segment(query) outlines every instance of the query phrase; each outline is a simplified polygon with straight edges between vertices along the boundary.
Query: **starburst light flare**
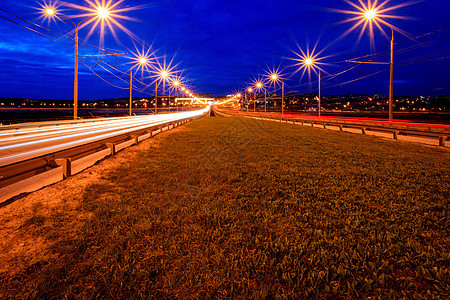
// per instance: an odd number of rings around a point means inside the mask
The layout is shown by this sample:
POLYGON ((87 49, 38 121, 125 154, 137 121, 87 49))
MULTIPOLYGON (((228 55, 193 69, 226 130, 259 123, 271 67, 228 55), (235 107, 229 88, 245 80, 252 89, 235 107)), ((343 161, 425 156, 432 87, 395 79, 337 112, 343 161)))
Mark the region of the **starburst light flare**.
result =
POLYGON ((64 2, 60 2, 64 5, 82 11, 82 13, 70 16, 74 18, 88 18, 87 21, 80 25, 79 29, 91 25, 91 28, 85 39, 88 40, 90 37, 99 26, 100 30, 100 44, 103 45, 105 32, 107 28, 113 35, 116 41, 120 41, 114 28, 118 28, 136 41, 139 38, 132 32, 120 23, 119 20, 137 21, 138 20, 122 14, 127 12, 143 8, 145 6, 133 6, 122 8, 119 6, 126 0, 83 0, 88 4, 84 6, 72 3, 64 2))
POLYGON ((319 72, 326 73, 320 66, 329 65, 321 61, 331 56, 320 56, 324 50, 324 49, 316 53, 317 43, 311 51, 308 44, 305 52, 298 44, 297 46, 299 51, 292 51, 296 57, 289 59, 295 62, 290 66, 298 68, 292 73, 295 74, 302 71, 300 80, 301 82, 307 71, 308 74, 308 79, 311 83, 311 73, 318 75, 319 72))
POLYGON ((135 46, 136 51, 128 51, 131 52, 132 56, 127 58, 131 59, 131 62, 128 62, 128 64, 133 64, 130 68, 135 70, 134 72, 135 74, 140 71, 141 73, 141 78, 145 77, 144 76, 144 71, 145 71, 150 74, 151 63, 157 59, 155 56, 156 50, 153 50, 152 46, 148 47, 146 51, 144 45, 142 45, 142 50, 140 50, 135 46))
POLYGON ((48 21, 48 23, 61 19, 58 15, 61 11, 59 2, 50 0, 45 2, 45 0, 41 3, 39 3, 38 13, 40 14, 39 19, 43 19, 48 21))
POLYGON ((390 0, 386 0, 382 2, 378 0, 358 0, 358 2, 353 2, 349 0, 343 0, 347 3, 352 6, 353 10, 329 9, 334 12, 342 13, 352 16, 349 18, 339 23, 355 22, 355 24, 341 35, 338 40, 343 38, 356 29, 361 26, 361 30, 358 37, 356 44, 359 43, 367 28, 369 32, 370 40, 372 51, 375 47, 374 36, 374 29, 375 27, 379 29, 382 35, 389 39, 391 38, 380 25, 385 25, 389 27, 394 31, 396 31, 406 36, 409 36, 409 34, 387 21, 390 19, 411 19, 408 17, 395 15, 391 13, 397 9, 402 8, 422 1, 410 1, 399 4, 398 5, 388 6, 390 0))
POLYGON ((281 84, 285 79, 284 76, 280 70, 280 67, 274 68, 276 67, 270 68, 269 69, 269 66, 265 72, 265 76, 267 79, 267 83, 275 88, 281 84))

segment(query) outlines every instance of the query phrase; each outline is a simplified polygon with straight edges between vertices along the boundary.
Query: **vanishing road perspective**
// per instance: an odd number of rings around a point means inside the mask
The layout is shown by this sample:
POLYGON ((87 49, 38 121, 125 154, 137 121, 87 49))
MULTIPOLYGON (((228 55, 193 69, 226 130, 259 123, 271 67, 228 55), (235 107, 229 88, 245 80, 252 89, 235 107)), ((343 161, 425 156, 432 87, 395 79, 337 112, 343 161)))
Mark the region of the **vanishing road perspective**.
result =
POLYGON ((8 0, 0 3, 0 189, 0 299, 450 299, 450 27, 447 20, 450 3, 439 0, 417 1, 386 0, 224 1, 66 0, 8 0))

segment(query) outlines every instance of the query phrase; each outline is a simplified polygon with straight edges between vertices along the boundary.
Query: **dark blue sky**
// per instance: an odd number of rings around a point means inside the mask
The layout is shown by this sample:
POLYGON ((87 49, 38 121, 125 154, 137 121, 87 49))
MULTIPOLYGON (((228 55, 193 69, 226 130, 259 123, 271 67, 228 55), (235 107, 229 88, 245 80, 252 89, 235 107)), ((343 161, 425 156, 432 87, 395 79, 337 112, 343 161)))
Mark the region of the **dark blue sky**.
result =
MULTIPOLYGON (((330 11, 330 8, 352 10, 351 6, 342 0, 198 0, 194 1, 172 0, 151 1, 145 0, 124 0, 122 7, 146 4, 146 8, 125 13, 139 21, 119 21, 141 39, 134 42, 140 49, 143 42, 158 49, 157 55, 174 59, 197 92, 210 92, 216 95, 225 95, 243 88, 255 78, 263 74, 267 67, 280 67, 286 74, 286 91, 295 90, 301 92, 316 91, 317 75, 304 76, 300 83, 301 72, 294 75, 293 61, 287 59, 295 56, 291 50, 297 50, 297 43, 301 48, 312 47, 318 40, 318 50, 326 48, 322 55, 327 56, 322 67, 328 74, 335 74, 350 67, 346 60, 383 51, 389 47, 389 41, 375 28, 375 49, 371 49, 370 39, 366 31, 357 45, 360 27, 342 39, 335 40, 355 22, 338 24, 351 16, 330 11)), ((11 22, 35 28, 24 20, 29 20, 52 30, 51 35, 55 33, 67 34, 72 28, 71 24, 59 22, 50 24, 40 19, 37 10, 40 2, 29 0, 3 0, 0 4, 0 64, 0 97, 15 97, 72 99, 73 89, 73 50, 70 39, 60 38, 58 43, 11 22)), ((450 59, 436 60, 450 55, 450 29, 411 41, 399 33, 395 33, 396 45, 395 62, 400 65, 395 68, 394 95, 437 95, 450 94, 450 59)), ((428 0, 394 10, 390 14, 409 17, 407 20, 391 19, 391 23, 414 37, 450 26, 448 15, 450 1, 428 0)), ((334 78, 324 79, 324 94, 357 93, 375 93, 388 94, 389 79, 388 66, 364 65, 334 78), (378 72, 382 73, 351 83, 344 83, 378 72)), ((79 87, 80 99, 93 99, 128 96, 127 83, 119 80, 97 66, 93 70, 110 82, 125 89, 112 87, 94 75, 80 63, 79 87)), ((107 31, 104 46, 121 51, 135 50, 132 39, 117 29, 119 42, 107 31)), ((130 66, 126 57, 105 60, 121 69, 126 72, 130 66)), ((97 31, 85 42, 99 46, 99 35, 97 31)), ((377 61, 389 61, 387 53, 374 58, 377 61)), ((89 28, 80 29, 81 41, 88 34, 89 28)), ((398 5, 407 1, 391 0, 388 5, 398 5)), ((92 54, 99 54, 94 48, 84 47, 92 54)), ((76 14, 77 10, 69 9, 66 14, 76 14)), ((84 4, 85 0, 67 2, 84 4)), ((147 96, 149 94, 136 92, 135 95, 147 96)), ((148 88, 147 92, 153 95, 153 88, 148 88)), ((389 34, 389 28, 383 25, 383 29, 389 34)), ((127 76, 114 72, 126 80, 127 76)))

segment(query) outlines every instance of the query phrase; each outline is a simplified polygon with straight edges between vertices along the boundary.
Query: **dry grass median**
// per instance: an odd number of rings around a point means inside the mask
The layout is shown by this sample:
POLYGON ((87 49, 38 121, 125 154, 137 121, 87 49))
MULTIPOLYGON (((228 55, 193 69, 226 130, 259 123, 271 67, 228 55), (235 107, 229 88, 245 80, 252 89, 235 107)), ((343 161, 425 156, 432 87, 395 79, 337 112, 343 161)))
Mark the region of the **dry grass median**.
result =
POLYGON ((450 152, 444 149, 359 135, 285 124, 239 118, 208 117, 189 123, 186 128, 158 138, 159 143, 122 151, 119 165, 111 166, 98 181, 88 184, 71 196, 61 193, 61 203, 52 208, 53 213, 41 214, 39 204, 29 207, 29 216, 17 227, 44 246, 45 253, 13 273, 7 272, 0 277, 0 297, 39 298, 195 298, 296 298, 363 298, 367 297, 396 298, 447 298, 450 292, 449 173, 450 152), (126 151, 132 151, 130 158, 126 158, 126 151))

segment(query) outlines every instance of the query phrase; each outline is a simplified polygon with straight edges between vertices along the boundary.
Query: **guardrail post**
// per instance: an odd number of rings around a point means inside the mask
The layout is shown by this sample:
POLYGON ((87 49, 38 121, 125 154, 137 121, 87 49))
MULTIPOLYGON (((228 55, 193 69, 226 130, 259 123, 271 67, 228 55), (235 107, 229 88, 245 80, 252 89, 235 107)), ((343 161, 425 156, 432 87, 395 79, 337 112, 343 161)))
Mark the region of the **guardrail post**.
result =
POLYGON ((323 126, 323 129, 326 129, 326 124, 324 122, 323 126))
POLYGON ((114 143, 106 143, 106 146, 111 149, 111 151, 110 155, 114 155, 116 154, 115 145, 114 143))
POLYGON ((136 146, 138 144, 139 140, 139 136, 137 135, 132 135, 132 137, 131 135, 132 139, 134 139, 136 146))
POLYGON ((362 133, 362 134, 366 134, 366 132, 367 128, 363 127, 362 129, 361 127, 362 133))
POLYGON ((339 126, 340 131, 343 131, 343 127, 344 126, 340 125, 339 126))
POLYGON ((397 140, 398 138, 398 134, 401 132, 397 131, 393 131, 393 139, 397 140))
POLYGON ((439 146, 441 146, 445 147, 445 142, 447 138, 447 136, 440 136, 439 139, 439 146))
POLYGON ((56 164, 63 167, 63 178, 65 179, 71 176, 71 158, 62 158, 58 159, 55 159, 56 164))

